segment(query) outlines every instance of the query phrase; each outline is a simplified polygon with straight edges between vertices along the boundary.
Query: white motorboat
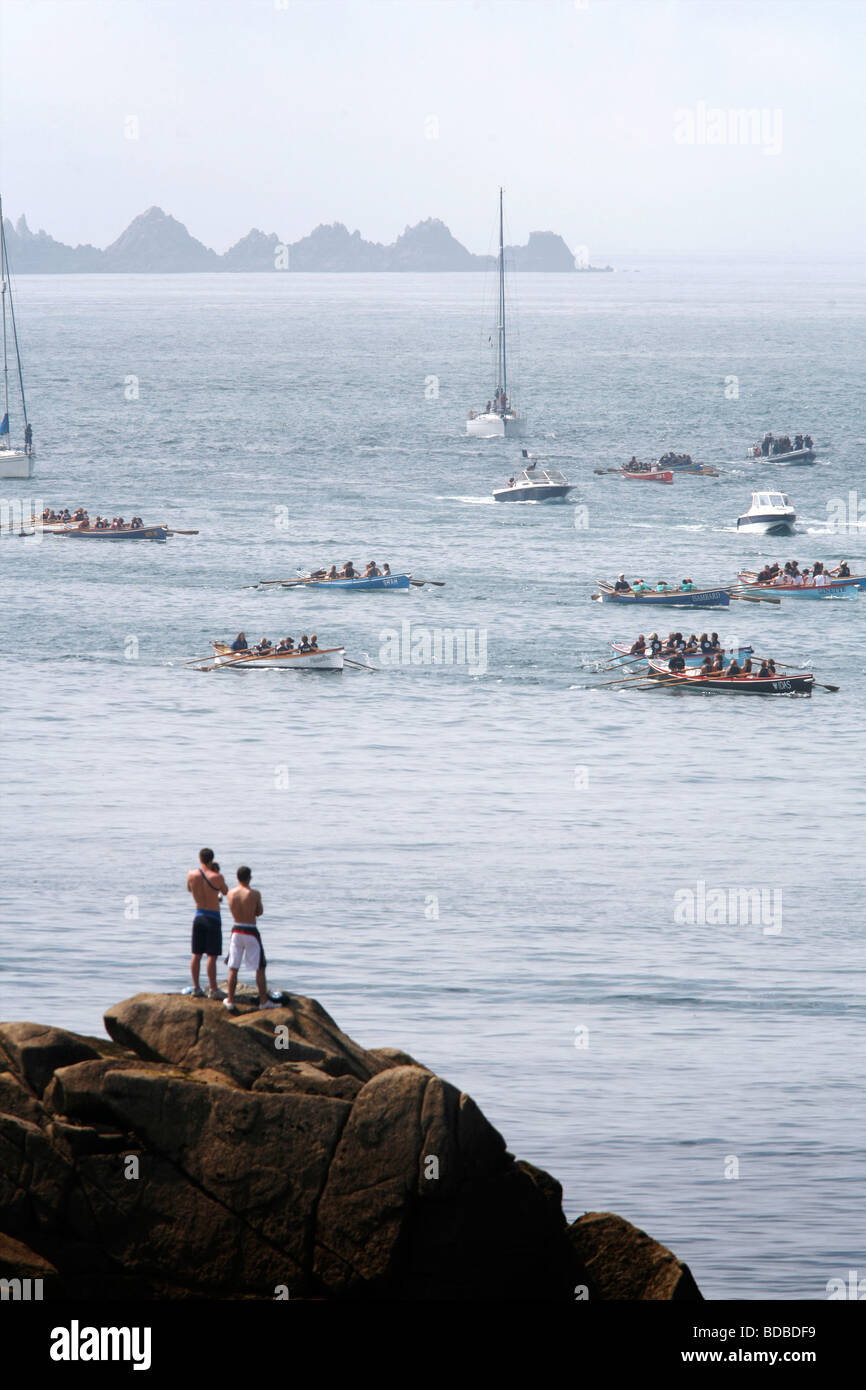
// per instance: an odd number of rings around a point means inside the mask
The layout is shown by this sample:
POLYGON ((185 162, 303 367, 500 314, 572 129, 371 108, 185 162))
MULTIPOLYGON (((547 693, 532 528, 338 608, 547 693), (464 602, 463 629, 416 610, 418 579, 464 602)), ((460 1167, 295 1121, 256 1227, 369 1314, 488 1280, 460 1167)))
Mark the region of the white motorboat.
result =
POLYGON ((522 421, 518 416, 508 393, 503 224, 503 191, 500 187, 499 206, 499 247, 498 266, 499 282, 496 369, 496 384, 493 396, 481 412, 469 411, 466 427, 466 434, 478 438, 497 438, 519 436, 522 432, 522 421))
POLYGON ((0 420, 0 478, 29 478, 32 474, 31 428, 28 424, 21 363, 8 262, 5 229, 3 221, 2 204, 0 199, 0 297, 2 301, 2 338, 3 373, 3 414, 0 420), (17 369, 16 375, 20 396, 23 436, 22 447, 14 447, 11 441, 10 422, 10 403, 8 349, 9 335, 12 341, 17 369))
POLYGON ((789 533, 793 532, 796 515, 793 504, 789 496, 780 492, 753 492, 751 508, 737 520, 737 528, 765 534, 778 533, 789 533))
POLYGON ((526 465, 519 475, 511 478, 506 486, 493 492, 494 500, 501 502, 547 502, 564 500, 573 489, 564 475, 558 470, 541 466, 526 449, 521 453, 526 465))

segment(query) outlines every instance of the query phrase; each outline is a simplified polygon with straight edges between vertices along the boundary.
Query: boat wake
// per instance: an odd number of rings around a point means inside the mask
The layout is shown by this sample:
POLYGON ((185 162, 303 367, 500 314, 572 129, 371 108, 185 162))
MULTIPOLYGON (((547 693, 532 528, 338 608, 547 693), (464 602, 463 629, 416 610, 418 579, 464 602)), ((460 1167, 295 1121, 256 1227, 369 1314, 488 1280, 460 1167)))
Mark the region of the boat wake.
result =
POLYGON ((453 500, 467 504, 482 505, 494 504, 495 500, 492 495, 484 496, 442 495, 444 496, 437 496, 436 500, 453 500))

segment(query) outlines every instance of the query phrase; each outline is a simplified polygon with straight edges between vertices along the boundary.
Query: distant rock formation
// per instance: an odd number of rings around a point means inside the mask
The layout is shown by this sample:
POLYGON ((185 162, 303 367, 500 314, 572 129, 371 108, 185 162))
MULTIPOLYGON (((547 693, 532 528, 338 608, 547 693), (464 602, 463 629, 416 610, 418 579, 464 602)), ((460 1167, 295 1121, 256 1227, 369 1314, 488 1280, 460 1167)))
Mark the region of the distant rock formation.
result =
POLYGON ((283 994, 281 1007, 265 1011, 245 992, 238 1017, 229 1017, 220 1003, 177 995, 140 994, 107 1010, 104 1021, 112 1042, 22 1021, 0 1027, 0 1278, 43 1280, 48 1297, 471 1300, 702 1299, 689 1270, 671 1252, 616 1215, 591 1213, 567 1227, 557 1180, 514 1156, 471 1099, 405 1053, 393 1048, 364 1049, 347 1036, 314 999, 283 994))
POLYGON ((217 254, 192 237, 183 225, 157 207, 153 207, 136 218, 114 243, 105 249, 103 269, 110 272, 163 273, 196 272, 220 269, 221 259, 217 254))
MULTIPOLYGON (((367 241, 341 223, 322 225, 294 244, 285 243, 275 234, 254 229, 221 256, 190 235, 185 226, 156 206, 137 216, 117 240, 103 251, 89 245, 68 248, 41 231, 33 235, 23 215, 15 226, 7 218, 4 224, 11 267, 16 274, 85 272, 122 273, 184 273, 208 271, 371 272, 429 272, 486 270, 496 264, 495 256, 471 254, 439 219, 429 218, 407 229, 389 246, 367 241)), ((506 262, 510 269, 538 272, 573 272, 596 267, 578 266, 564 239, 552 232, 531 232, 527 246, 506 247, 506 262)))
POLYGON ((41 230, 34 234, 30 229, 23 214, 14 226, 9 219, 4 219, 4 225, 10 262, 13 273, 52 273, 89 272, 103 270, 104 252, 88 243, 73 248, 60 243, 41 230))

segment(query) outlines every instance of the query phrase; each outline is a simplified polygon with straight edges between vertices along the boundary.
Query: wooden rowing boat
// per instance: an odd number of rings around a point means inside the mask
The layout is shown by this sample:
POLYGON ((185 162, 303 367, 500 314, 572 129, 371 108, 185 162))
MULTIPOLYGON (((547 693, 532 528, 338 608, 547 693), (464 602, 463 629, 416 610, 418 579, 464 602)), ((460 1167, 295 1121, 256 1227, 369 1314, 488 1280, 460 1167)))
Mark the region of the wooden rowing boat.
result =
MULTIPOLYGON (((59 538, 87 540, 117 541, 132 540, 147 540, 164 542, 170 533, 166 525, 113 528, 83 528, 76 524, 54 529, 50 532, 59 538)), ((48 531, 48 526, 42 528, 48 531)))
POLYGON ((632 480, 641 480, 672 484, 674 480, 673 472, 670 470, 640 470, 632 471, 625 468, 620 469, 621 477, 632 480))
POLYGON ((252 651, 236 652, 227 644, 213 642, 214 658, 212 669, 270 669, 293 670, 342 670, 344 663, 344 650, 342 646, 330 649, 317 649, 307 652, 294 651, 288 652, 278 650, 263 654, 252 651))
POLYGON ((409 589, 412 583, 411 575, 394 575, 371 577, 340 578, 331 580, 305 575, 295 579, 271 581, 260 581, 256 588, 265 587, 325 589, 336 591, 349 591, 356 592, 376 590, 404 591, 409 589))
MULTIPOLYGON (((785 586, 758 582, 758 572, 744 570, 739 572, 738 577, 742 583, 752 588, 768 589, 773 592, 781 590, 785 593, 789 587, 796 588, 799 593, 802 588, 814 586, 785 586)), ((866 575, 851 575, 846 577, 828 576, 831 587, 854 587, 859 590, 866 589, 866 575)))
POLYGON ((728 676, 705 676, 698 670, 687 670, 683 672, 671 672, 666 661, 649 660, 650 676, 673 688, 742 695, 786 695, 801 694, 810 695, 815 684, 815 676, 811 673, 779 675, 769 678, 754 675, 728 676))
POLYGON ((726 588, 707 590, 677 590, 671 589, 660 593, 655 591, 629 592, 617 592, 614 586, 607 581, 597 580, 601 601, 606 602, 663 607, 692 608, 707 608, 726 607, 730 605, 730 590, 726 588))
POLYGON ((743 586, 741 592, 747 596, 770 596, 778 598, 797 598, 809 600, 818 600, 842 598, 856 598, 866 579, 862 577, 851 577, 840 580, 835 580, 823 586, 767 583, 761 583, 747 579, 745 570, 738 576, 743 586))
MULTIPOLYGON (((631 660, 628 664, 646 664, 657 658, 651 658, 648 653, 640 654, 632 653, 630 649, 631 644, 610 641, 609 645, 621 656, 630 656, 631 660)), ((707 654, 700 652, 696 653, 683 653, 687 668, 700 667, 707 654)), ((740 646, 736 652, 737 661, 741 662, 748 657, 753 655, 754 648, 750 646, 740 646)), ((727 666, 732 658, 734 652, 722 652, 723 661, 727 666)), ((659 661, 665 661, 669 658, 659 657, 659 661)))

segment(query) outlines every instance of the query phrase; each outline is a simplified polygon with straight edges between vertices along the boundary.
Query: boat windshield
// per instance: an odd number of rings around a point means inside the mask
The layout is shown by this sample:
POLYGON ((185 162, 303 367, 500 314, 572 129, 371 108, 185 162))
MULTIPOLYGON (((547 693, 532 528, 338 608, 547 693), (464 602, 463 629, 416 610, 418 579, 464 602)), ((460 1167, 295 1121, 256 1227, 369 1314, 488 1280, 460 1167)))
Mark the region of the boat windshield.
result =
POLYGON ((530 469, 524 469, 519 476, 519 485, 541 485, 548 483, 560 486, 568 486, 567 480, 559 470, 539 468, 537 466, 530 469))
POLYGON ((772 507, 781 509, 785 507, 787 500, 781 493, 772 493, 770 496, 770 504, 772 507))

